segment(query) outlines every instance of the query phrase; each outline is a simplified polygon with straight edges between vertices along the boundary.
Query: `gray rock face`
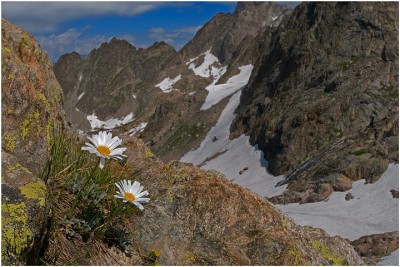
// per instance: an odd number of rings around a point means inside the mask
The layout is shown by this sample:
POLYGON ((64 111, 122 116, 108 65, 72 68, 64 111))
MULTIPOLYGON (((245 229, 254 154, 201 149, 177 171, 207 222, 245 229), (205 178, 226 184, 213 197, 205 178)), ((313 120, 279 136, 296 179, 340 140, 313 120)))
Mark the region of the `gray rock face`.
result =
MULTIPOLYGON (((251 39, 256 37, 265 31, 275 20, 279 21, 279 17, 289 8, 271 2, 239 2, 233 14, 218 14, 207 23, 196 35, 190 42, 181 49, 181 53, 185 59, 194 58, 204 51, 205 48, 210 48, 212 54, 216 55, 222 63, 227 64, 232 63, 239 54, 237 49, 245 44, 249 45, 253 43, 251 39)), ((253 55, 247 59, 248 63, 253 61, 257 55, 253 55)))
MULTIPOLYGON (((285 197, 290 202, 299 202, 319 201, 330 195, 329 191, 346 189, 347 186, 334 189, 336 179, 329 179, 335 175, 341 175, 351 180, 364 179, 373 183, 386 169, 389 162, 398 161, 398 3, 303 3, 295 9, 288 19, 282 21, 276 33, 272 34, 260 48, 261 56, 254 70, 248 86, 243 93, 237 116, 232 126, 233 136, 237 136, 244 132, 251 136, 251 142, 260 146, 270 164, 270 170, 274 175, 285 174, 289 183, 289 191, 285 197)), ((282 197, 274 197, 273 201, 280 202, 282 197)))
POLYGON ((123 86, 129 86, 129 77, 127 82, 126 74, 122 70, 123 68, 135 54, 136 49, 125 41, 113 39, 108 43, 101 44, 101 47, 92 51, 84 61, 80 56, 75 52, 62 56, 54 66, 55 73, 65 93, 66 99, 65 104, 67 113, 70 118, 72 123, 77 123, 77 116, 79 119, 79 113, 75 114, 73 113, 76 107, 85 114, 90 115, 94 113, 104 119, 108 114, 112 114, 117 112, 119 108, 114 104, 119 101, 119 106, 124 106, 123 95, 115 93, 123 86), (120 79, 115 79, 118 73, 120 79), (110 99, 106 103, 104 99, 110 99))
POLYGON ((54 67, 54 71, 59 82, 59 83, 63 85, 62 87, 64 95, 67 99, 73 92, 76 87, 76 81, 78 81, 80 76, 79 72, 83 61, 80 55, 75 52, 70 53, 62 55, 58 61, 58 63, 54 67))

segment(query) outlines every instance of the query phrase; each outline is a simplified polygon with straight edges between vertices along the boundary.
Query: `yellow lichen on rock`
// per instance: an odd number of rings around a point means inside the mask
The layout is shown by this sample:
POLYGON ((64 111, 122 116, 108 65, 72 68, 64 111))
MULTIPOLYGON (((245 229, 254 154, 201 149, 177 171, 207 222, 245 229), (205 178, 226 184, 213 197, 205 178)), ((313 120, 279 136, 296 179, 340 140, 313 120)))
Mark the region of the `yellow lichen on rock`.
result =
POLYGON ((47 121, 46 128, 46 134, 47 146, 47 150, 50 151, 51 147, 52 140, 53 138, 52 130, 53 124, 52 126, 52 121, 55 121, 51 119, 50 119, 47 121))
POLYGON ((20 169, 27 173, 32 174, 32 172, 27 169, 27 168, 23 166, 19 163, 18 163, 14 164, 15 165, 9 167, 6 171, 8 173, 13 172, 15 170, 20 169))
POLYGON ((6 147, 10 152, 14 152, 15 147, 16 143, 15 144, 16 138, 15 136, 8 135, 10 134, 5 134, 4 138, 6 142, 6 147))
POLYGON ((45 105, 48 110, 52 109, 51 108, 51 106, 45 95, 43 93, 39 93, 38 96, 38 97, 45 105))
POLYGON ((332 252, 330 248, 326 245, 321 244, 319 241, 312 241, 312 244, 315 249, 318 250, 325 259, 333 263, 334 266, 339 266, 343 265, 343 258, 339 256, 332 252))
POLYGON ((2 254, 5 252, 14 252, 19 254, 26 248, 31 245, 27 243, 29 243, 33 236, 32 232, 28 225, 28 219, 27 215, 26 204, 22 202, 17 204, 2 204, 2 254))
POLYGON ((26 185, 19 188, 22 194, 28 199, 33 199, 38 200, 41 207, 44 207, 46 202, 46 186, 43 181, 39 180, 39 181, 26 184, 26 185))
POLYGON ((25 138, 27 135, 31 125, 39 120, 40 112, 37 110, 36 110, 33 112, 28 113, 27 117, 28 118, 24 120, 20 128, 21 130, 20 136, 23 141, 25 140, 25 138))

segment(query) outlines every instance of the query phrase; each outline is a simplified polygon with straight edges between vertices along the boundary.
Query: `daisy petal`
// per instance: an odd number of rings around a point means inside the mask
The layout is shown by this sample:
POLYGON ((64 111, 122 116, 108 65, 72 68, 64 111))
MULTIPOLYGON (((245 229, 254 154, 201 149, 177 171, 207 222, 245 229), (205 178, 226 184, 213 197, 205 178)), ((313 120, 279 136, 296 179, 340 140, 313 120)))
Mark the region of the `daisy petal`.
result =
POLYGON ((120 154, 122 155, 120 156, 125 156, 121 154, 126 150, 126 148, 118 148, 116 149, 111 150, 110 156, 111 154, 111 156, 120 154))
POLYGON ((116 186, 122 195, 124 192, 124 191, 121 186, 122 185, 120 185, 117 183, 115 183, 116 186))
POLYGON ((116 137, 114 137, 108 144, 108 145, 110 149, 111 150, 112 150, 118 146, 122 143, 122 140, 120 138, 116 137))
POLYGON ((150 201, 150 199, 148 198, 139 198, 135 199, 135 201, 140 202, 146 203, 150 201))
POLYGON ((144 207, 138 202, 135 201, 133 202, 132 203, 137 206, 140 210, 144 210, 144 207))
POLYGON ((136 195, 137 198, 139 198, 143 196, 147 196, 149 194, 148 191, 144 191, 136 195))
MULTIPOLYGON (((97 140, 97 138, 93 138, 89 137, 87 138, 92 142, 95 147, 97 147, 99 144, 97 140)), ((94 137, 96 137, 95 135, 94 137)))
POLYGON ((138 181, 135 181, 132 186, 131 189, 131 191, 129 191, 133 194, 136 194, 137 190, 140 186, 140 183, 136 182, 138 181))

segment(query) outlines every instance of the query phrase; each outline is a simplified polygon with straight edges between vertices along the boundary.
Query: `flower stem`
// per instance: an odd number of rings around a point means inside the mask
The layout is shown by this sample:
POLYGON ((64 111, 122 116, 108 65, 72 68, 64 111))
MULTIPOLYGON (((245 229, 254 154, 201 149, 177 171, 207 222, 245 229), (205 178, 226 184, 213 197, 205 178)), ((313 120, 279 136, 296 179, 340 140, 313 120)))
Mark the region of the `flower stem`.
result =
POLYGON ((93 168, 91 173, 88 177, 85 183, 82 187, 75 199, 74 203, 72 207, 72 210, 74 210, 78 204, 79 200, 80 197, 83 192, 83 190, 87 185, 90 180, 92 180, 93 177, 96 169, 100 162, 100 157, 97 163, 93 168))

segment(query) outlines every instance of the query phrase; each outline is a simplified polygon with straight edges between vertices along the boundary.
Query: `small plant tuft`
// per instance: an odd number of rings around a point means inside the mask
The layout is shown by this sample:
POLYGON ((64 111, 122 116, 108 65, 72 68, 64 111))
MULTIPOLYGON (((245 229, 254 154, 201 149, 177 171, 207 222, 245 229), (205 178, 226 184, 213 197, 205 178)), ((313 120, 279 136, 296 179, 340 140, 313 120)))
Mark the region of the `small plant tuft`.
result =
POLYGON ((135 205, 125 204, 121 200, 114 197, 115 191, 115 187, 114 183, 121 180, 127 176, 127 173, 119 170, 118 175, 114 170, 110 161, 107 161, 102 170, 99 167, 99 159, 92 154, 81 150, 83 143, 76 143, 76 137, 70 136, 63 133, 55 133, 51 139, 50 154, 50 158, 43 171, 42 178, 48 182, 50 190, 50 200, 54 216, 54 229, 63 232, 68 239, 76 238, 85 242, 90 239, 102 240, 106 242, 111 239, 110 233, 117 233, 116 228, 123 219, 133 215, 138 209, 135 205))

